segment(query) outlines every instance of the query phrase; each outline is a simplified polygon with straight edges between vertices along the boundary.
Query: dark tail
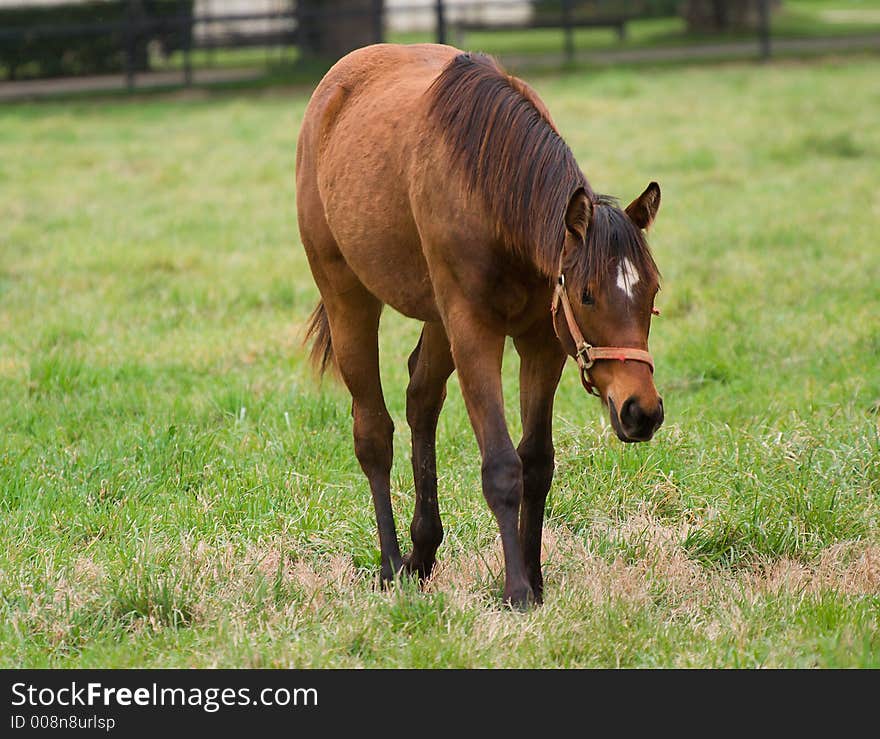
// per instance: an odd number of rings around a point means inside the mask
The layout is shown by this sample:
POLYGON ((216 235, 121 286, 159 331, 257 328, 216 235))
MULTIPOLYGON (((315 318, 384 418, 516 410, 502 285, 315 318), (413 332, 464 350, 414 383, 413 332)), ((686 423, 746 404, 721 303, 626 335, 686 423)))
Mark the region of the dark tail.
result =
POLYGON ((304 343, 313 342, 310 352, 310 360, 319 375, 323 375, 329 366, 335 363, 328 317, 323 301, 321 300, 313 311, 308 321, 304 343))

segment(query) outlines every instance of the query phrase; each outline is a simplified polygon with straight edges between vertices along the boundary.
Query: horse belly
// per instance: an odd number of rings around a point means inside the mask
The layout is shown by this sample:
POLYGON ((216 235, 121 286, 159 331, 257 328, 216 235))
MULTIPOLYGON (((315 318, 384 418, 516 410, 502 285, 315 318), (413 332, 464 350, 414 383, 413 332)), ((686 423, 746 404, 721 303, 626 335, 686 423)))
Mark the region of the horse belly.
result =
POLYGON ((427 266, 418 240, 401 240, 399 231, 387 228, 365 229, 353 235, 347 228, 334 229, 331 221, 331 226, 343 257, 349 267, 368 290, 380 300, 406 316, 425 321, 439 320, 439 315, 427 266))

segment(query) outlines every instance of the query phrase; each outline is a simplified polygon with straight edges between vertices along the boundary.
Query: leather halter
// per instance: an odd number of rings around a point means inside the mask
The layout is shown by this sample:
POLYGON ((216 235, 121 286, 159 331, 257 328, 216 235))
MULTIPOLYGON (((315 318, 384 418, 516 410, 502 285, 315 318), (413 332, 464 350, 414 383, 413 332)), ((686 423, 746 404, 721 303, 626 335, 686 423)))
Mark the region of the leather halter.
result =
POLYGON ((564 276, 560 258, 560 270, 553 296, 551 307, 554 331, 561 342, 556 325, 556 315, 561 301, 568 329, 576 348, 575 356, 580 372, 581 382, 588 393, 600 397, 600 393, 589 377, 589 371, 596 361, 602 360, 637 361, 647 364, 653 374, 654 366, 652 356, 648 351, 627 347, 594 347, 586 341, 575 319, 567 293, 564 276))

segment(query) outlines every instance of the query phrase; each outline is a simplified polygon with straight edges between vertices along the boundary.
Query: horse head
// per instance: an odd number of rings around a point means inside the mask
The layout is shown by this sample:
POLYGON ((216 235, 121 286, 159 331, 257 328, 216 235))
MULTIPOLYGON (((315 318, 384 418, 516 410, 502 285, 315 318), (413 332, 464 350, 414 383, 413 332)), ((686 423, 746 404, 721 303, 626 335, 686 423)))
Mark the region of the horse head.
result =
POLYGON ((624 211, 613 200, 604 196, 590 196, 582 187, 572 196, 566 214, 566 233, 553 301, 554 327, 564 349, 577 360, 585 388, 602 399, 608 409, 611 423, 619 439, 625 442, 649 441, 664 420, 663 402, 653 382, 653 360, 648 350, 648 340, 655 296, 659 288, 659 274, 648 248, 644 232, 652 224, 660 205, 660 187, 653 181, 624 211))

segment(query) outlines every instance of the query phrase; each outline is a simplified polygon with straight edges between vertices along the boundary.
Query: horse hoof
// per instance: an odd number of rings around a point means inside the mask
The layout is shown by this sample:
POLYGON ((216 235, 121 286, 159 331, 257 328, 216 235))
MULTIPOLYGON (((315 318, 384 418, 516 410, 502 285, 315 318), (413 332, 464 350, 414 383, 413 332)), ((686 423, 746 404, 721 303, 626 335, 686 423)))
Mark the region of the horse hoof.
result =
POLYGON ((530 578, 530 581, 534 598, 534 604, 539 606, 543 604, 543 580, 530 578))
POLYGON ((539 602, 529 584, 515 589, 505 590, 504 599, 505 604, 517 611, 525 611, 539 602))
POLYGON ((390 563, 383 563, 380 570, 380 585, 383 590, 387 590, 393 585, 395 581, 401 577, 404 571, 404 565, 402 561, 398 561, 395 566, 390 563))
POLYGON ((434 565, 434 561, 426 562, 420 558, 416 559, 412 553, 404 557, 403 562, 403 567, 402 571, 408 574, 417 576, 421 584, 430 577, 434 565))

